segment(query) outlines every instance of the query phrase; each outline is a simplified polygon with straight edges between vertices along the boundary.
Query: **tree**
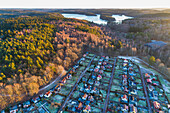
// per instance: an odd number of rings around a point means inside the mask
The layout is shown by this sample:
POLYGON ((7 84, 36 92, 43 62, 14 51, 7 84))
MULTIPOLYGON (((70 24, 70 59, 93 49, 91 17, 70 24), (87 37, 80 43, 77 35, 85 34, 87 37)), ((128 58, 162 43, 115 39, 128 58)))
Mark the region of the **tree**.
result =
POLYGON ((149 59, 149 62, 152 66, 155 62, 155 57, 153 56, 152 55, 149 59))
POLYGON ((29 92, 29 95, 33 96, 34 94, 38 93, 39 89, 39 85, 36 83, 29 83, 27 87, 29 92))
POLYGON ((41 66, 38 60, 36 60, 37 66, 39 68, 41 68, 41 66))

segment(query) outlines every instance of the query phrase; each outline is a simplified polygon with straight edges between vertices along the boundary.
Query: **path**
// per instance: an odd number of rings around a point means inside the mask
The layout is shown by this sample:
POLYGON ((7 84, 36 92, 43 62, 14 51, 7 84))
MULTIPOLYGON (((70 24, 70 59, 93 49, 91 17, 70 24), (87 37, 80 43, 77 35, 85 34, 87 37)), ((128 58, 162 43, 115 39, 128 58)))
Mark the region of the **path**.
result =
POLYGON ((110 80, 108 89, 107 94, 106 100, 105 101, 103 113, 106 113, 107 111, 107 107, 110 94, 111 87, 113 80, 115 67, 116 61, 116 57, 115 59, 113 69, 112 71, 110 80))

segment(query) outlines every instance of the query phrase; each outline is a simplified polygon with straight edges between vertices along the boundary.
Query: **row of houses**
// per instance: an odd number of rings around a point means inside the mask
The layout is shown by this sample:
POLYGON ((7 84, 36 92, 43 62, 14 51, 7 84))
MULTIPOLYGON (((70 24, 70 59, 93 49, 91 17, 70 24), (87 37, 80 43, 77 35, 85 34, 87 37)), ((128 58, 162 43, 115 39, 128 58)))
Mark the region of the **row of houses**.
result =
POLYGON ((144 94, 143 87, 141 83, 141 77, 139 73, 139 70, 136 64, 127 59, 119 58, 117 60, 115 72, 113 81, 113 85, 112 86, 117 89, 115 90, 116 89, 111 90, 111 96, 109 102, 110 106, 108 108, 109 113, 116 112, 131 113, 135 113, 143 111, 145 113, 147 113, 148 112, 146 104, 146 100, 144 94), (116 84, 115 81, 118 81, 116 84))
POLYGON ((88 78, 86 75, 84 78, 83 77, 79 85, 77 91, 80 92, 78 96, 70 101, 67 105, 68 108, 67 111, 72 112, 83 112, 85 113, 94 112, 94 106, 100 102, 98 101, 103 101, 102 99, 104 98, 100 88, 101 85, 102 87, 102 81, 105 76, 106 76, 105 74, 106 70, 107 72, 111 70, 112 68, 113 63, 109 63, 109 57, 107 56, 103 56, 96 58, 96 59, 91 65, 87 73, 87 74, 89 74, 88 78), (70 103, 72 104, 69 104, 70 103))
POLYGON ((159 77, 158 76, 153 74, 154 73, 146 73, 144 74, 145 80, 145 82, 147 86, 147 90, 149 98, 150 103, 153 111, 157 113, 157 112, 160 113, 164 113, 168 112, 166 113, 170 112, 170 104, 168 98, 165 93, 161 83, 159 80, 159 77))

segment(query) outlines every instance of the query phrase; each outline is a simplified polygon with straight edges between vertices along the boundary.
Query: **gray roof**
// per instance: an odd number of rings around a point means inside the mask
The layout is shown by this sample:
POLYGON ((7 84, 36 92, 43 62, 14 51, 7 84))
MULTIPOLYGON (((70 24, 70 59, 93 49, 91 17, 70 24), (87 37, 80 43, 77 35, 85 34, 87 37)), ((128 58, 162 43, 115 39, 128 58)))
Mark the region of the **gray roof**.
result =
POLYGON ((144 45, 150 47, 153 49, 158 49, 168 44, 162 41, 153 41, 155 42, 147 43, 144 45))

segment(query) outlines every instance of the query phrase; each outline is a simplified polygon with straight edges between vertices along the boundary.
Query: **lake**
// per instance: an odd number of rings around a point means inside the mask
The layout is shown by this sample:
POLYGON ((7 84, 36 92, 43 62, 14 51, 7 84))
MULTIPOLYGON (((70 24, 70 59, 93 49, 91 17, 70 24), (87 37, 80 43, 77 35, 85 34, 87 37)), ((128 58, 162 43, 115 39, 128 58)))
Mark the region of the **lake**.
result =
MULTIPOLYGON (((103 25, 107 24, 107 21, 105 20, 100 19, 100 14, 97 14, 97 16, 89 16, 81 14, 68 14, 62 13, 63 16, 67 18, 73 18, 85 20, 96 23, 97 24, 103 24, 103 25)), ((134 17, 131 17, 123 15, 112 15, 112 17, 113 17, 117 20, 115 22, 119 24, 121 24, 123 20, 127 19, 131 19, 134 17)))

